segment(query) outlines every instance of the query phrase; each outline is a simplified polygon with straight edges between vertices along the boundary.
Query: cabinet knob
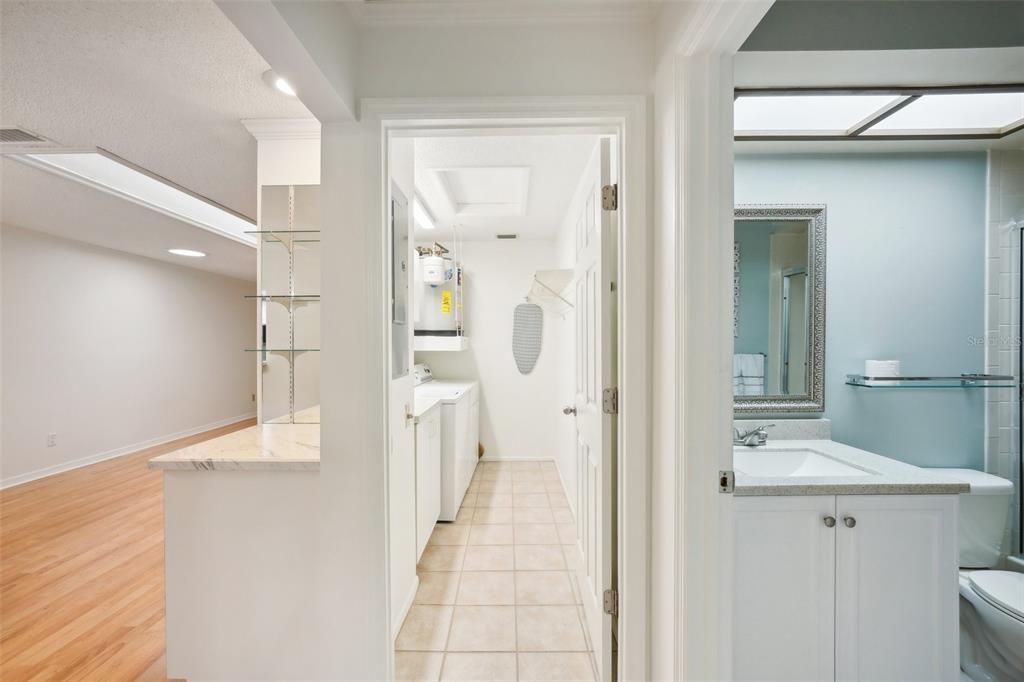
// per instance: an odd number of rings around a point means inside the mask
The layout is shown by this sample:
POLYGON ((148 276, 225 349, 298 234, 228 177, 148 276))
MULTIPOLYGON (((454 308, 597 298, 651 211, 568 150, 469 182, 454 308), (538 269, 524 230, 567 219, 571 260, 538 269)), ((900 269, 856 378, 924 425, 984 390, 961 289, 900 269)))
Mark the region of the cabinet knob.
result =
POLYGON ((575 406, 567 406, 562 409, 563 414, 568 416, 577 414, 577 410, 575 406))
POLYGON ((833 528, 836 524, 836 519, 832 516, 826 516, 823 520, 824 525, 829 528, 833 528))
POLYGON ((847 516, 843 518, 844 525, 848 528, 852 528, 856 526, 856 518, 849 516, 847 516))

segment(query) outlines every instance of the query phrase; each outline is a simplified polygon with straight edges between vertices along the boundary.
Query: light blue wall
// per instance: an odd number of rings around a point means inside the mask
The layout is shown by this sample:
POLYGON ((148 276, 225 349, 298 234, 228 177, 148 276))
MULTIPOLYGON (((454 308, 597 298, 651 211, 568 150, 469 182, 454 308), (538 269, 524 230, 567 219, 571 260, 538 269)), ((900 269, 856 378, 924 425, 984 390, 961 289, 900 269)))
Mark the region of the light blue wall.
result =
MULTIPOLYGON (((735 240, 739 247, 740 301, 738 313, 737 336, 735 340, 735 353, 768 353, 770 243, 772 231, 762 221, 755 224, 741 221, 736 223, 735 240)), ((765 377, 770 372, 766 366, 765 377)))
POLYGON ((741 156, 736 159, 735 203, 814 203, 827 205, 826 416, 832 419, 832 433, 835 440, 917 465, 983 467, 984 406, 981 391, 955 390, 874 390, 845 386, 845 374, 862 372, 864 359, 899 359, 905 375, 952 374, 984 371, 983 347, 970 339, 984 337, 984 297, 986 160, 983 153, 764 156, 741 156))

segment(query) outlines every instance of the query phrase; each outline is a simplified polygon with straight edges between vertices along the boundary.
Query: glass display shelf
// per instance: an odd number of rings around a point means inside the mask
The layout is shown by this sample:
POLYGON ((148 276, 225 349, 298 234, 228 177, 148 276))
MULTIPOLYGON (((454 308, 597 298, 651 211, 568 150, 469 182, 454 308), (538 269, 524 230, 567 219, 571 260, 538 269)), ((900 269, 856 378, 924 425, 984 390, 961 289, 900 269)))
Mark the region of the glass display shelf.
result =
POLYGON ((295 245, 320 243, 319 230, 293 230, 285 229, 277 230, 271 229, 261 230, 247 231, 246 234, 255 235, 257 239, 266 244, 277 243, 281 244, 290 251, 295 245))
POLYGON ((245 299, 272 300, 282 300, 305 301, 316 301, 320 299, 320 295, 316 294, 259 294, 255 295, 245 295, 245 299))
POLYGON ((846 379, 846 384, 854 387, 880 389, 981 389, 1016 388, 1016 377, 1005 375, 977 374, 963 374, 956 376, 934 376, 930 377, 918 376, 872 377, 859 374, 847 374, 846 379))

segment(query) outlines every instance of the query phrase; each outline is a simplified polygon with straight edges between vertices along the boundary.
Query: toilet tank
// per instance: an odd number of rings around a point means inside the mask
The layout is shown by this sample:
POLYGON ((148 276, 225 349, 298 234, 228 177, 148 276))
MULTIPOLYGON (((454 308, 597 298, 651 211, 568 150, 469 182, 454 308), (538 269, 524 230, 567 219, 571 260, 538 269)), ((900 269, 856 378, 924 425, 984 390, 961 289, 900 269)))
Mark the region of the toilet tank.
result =
POLYGON ((930 469, 936 473, 940 472, 970 484, 972 491, 959 495, 959 518, 958 523, 960 568, 993 568, 998 562, 1002 552, 1002 546, 1010 516, 1011 503, 1014 491, 1012 482, 994 475, 970 469, 930 469))

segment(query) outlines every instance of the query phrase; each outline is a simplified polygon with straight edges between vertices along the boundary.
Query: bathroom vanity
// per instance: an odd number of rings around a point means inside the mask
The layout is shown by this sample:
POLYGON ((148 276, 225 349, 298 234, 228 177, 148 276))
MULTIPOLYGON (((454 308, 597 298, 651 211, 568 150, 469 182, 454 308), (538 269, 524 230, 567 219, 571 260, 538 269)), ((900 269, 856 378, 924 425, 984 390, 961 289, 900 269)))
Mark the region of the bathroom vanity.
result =
POLYGON ((969 490, 967 483, 829 440, 791 440, 735 449, 733 640, 734 680, 957 680, 959 676, 957 514, 958 494, 969 490))

